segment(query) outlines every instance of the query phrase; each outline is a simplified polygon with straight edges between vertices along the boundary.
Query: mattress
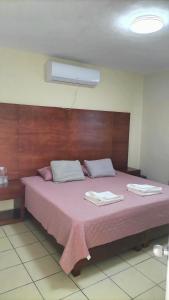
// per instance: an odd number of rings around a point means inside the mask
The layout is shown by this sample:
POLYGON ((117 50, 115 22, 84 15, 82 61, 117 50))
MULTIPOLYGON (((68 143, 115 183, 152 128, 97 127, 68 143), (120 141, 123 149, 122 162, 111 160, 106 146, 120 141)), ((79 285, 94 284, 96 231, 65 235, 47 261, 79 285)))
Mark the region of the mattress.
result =
POLYGON ((92 179, 87 177, 84 181, 78 181, 62 183, 55 183, 51 181, 45 181, 39 176, 26 177, 22 179, 25 186, 25 205, 28 210, 56 240, 60 244, 65 247, 60 260, 60 264, 63 270, 67 273, 71 272, 76 263, 80 260, 90 256, 90 248, 101 245, 159 226, 169 223, 169 186, 130 175, 121 172, 117 172, 117 176, 92 179), (110 191, 116 194, 120 194, 124 195, 124 200, 120 202, 98 207, 88 201, 84 200, 84 193, 91 190, 98 192, 110 191), (161 194, 143 197, 126 190, 126 185, 130 183, 136 183, 140 184, 144 183, 163 187, 163 191, 161 194))

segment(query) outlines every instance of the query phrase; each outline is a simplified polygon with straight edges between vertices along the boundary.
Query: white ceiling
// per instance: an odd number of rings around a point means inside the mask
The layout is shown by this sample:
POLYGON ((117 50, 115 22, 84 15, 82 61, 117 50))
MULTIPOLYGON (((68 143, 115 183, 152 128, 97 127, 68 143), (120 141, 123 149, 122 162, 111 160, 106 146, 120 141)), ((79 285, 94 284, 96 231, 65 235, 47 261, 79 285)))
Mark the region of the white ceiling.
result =
POLYGON ((143 9, 148 9, 150 14, 155 9, 164 10, 169 17, 169 0, 88 0, 0 0, 0 47, 10 47, 34 51, 62 58, 71 59, 82 62, 105 66, 116 69, 130 70, 147 73, 169 68, 169 25, 165 27, 162 31, 148 35, 139 35, 132 33, 121 25, 123 20, 127 20, 127 16, 137 12, 143 9))

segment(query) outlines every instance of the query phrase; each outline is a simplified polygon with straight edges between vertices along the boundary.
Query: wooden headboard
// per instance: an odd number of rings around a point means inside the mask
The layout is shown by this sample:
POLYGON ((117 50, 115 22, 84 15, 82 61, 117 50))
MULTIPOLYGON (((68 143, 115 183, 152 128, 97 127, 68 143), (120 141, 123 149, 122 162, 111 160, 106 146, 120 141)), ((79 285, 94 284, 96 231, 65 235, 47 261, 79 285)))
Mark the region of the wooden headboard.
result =
POLYGON ((65 159, 69 160, 78 158, 81 162, 85 159, 98 159, 107 157, 111 157, 114 165, 116 169, 123 169, 127 168, 129 131, 130 113, 111 112, 75 109, 68 109, 49 107, 32 106, 26 105, 6 104, 0 103, 0 165, 5 165, 8 169, 8 176, 12 179, 36 174, 36 170, 41 167, 48 165, 51 160, 65 159))

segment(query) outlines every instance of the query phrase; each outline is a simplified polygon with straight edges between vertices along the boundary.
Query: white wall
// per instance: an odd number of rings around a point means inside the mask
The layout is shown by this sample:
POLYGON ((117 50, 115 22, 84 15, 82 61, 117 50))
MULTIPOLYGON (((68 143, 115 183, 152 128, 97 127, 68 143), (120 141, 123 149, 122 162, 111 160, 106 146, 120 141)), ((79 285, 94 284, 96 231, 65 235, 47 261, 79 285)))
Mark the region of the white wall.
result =
POLYGON ((0 48, 0 102, 47 106, 66 107, 101 110, 128 112, 131 113, 130 135, 129 146, 129 166, 139 167, 140 163, 141 120, 142 116, 142 100, 143 78, 142 76, 135 73, 131 73, 111 70, 94 66, 90 66, 101 70, 101 82, 96 88, 90 88, 67 85, 64 84, 48 83, 44 81, 44 66, 49 57, 43 55, 9 49, 0 48))
POLYGON ((142 134, 141 161, 141 167, 142 173, 146 175, 150 178, 161 182, 168 183, 169 179, 169 71, 145 76, 144 80, 143 111, 142 134))
MULTIPOLYGON (((169 71, 148 75, 144 77, 144 85, 142 76, 134 73, 115 71, 95 66, 90 66, 101 70, 101 83, 95 88, 90 88, 59 84, 47 83, 44 79, 44 66, 49 57, 42 55, 33 53, 1 48, 0 53, 0 102, 61 107, 71 107, 78 108, 130 112, 131 116, 129 150, 129 166, 136 167, 141 167, 142 173, 153 179, 166 183, 169 181, 169 71), (141 163, 140 160, 140 147, 141 149, 141 163), (143 110, 143 120, 142 117, 142 108, 143 110), (141 130, 142 132, 142 142, 141 139, 141 130)), ((59 59, 54 60, 61 61, 59 59)))

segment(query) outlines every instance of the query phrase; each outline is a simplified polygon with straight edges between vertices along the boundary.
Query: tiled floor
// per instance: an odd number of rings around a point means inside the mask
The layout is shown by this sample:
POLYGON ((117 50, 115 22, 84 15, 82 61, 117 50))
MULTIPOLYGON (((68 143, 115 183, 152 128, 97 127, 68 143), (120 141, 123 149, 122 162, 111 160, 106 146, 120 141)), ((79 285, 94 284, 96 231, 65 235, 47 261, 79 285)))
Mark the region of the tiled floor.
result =
POLYGON ((120 255, 95 264, 92 264, 83 269, 80 277, 74 277, 71 275, 66 275, 61 269, 58 263, 60 256, 57 246, 54 244, 48 235, 41 227, 31 220, 27 220, 23 223, 3 226, 0 227, 0 300, 57 300, 61 299, 74 300, 127 300, 131 299, 142 300, 165 300, 166 258, 158 259, 153 256, 152 249, 154 243, 166 244, 167 239, 162 239, 158 241, 154 241, 149 247, 139 252, 129 251, 120 255))

